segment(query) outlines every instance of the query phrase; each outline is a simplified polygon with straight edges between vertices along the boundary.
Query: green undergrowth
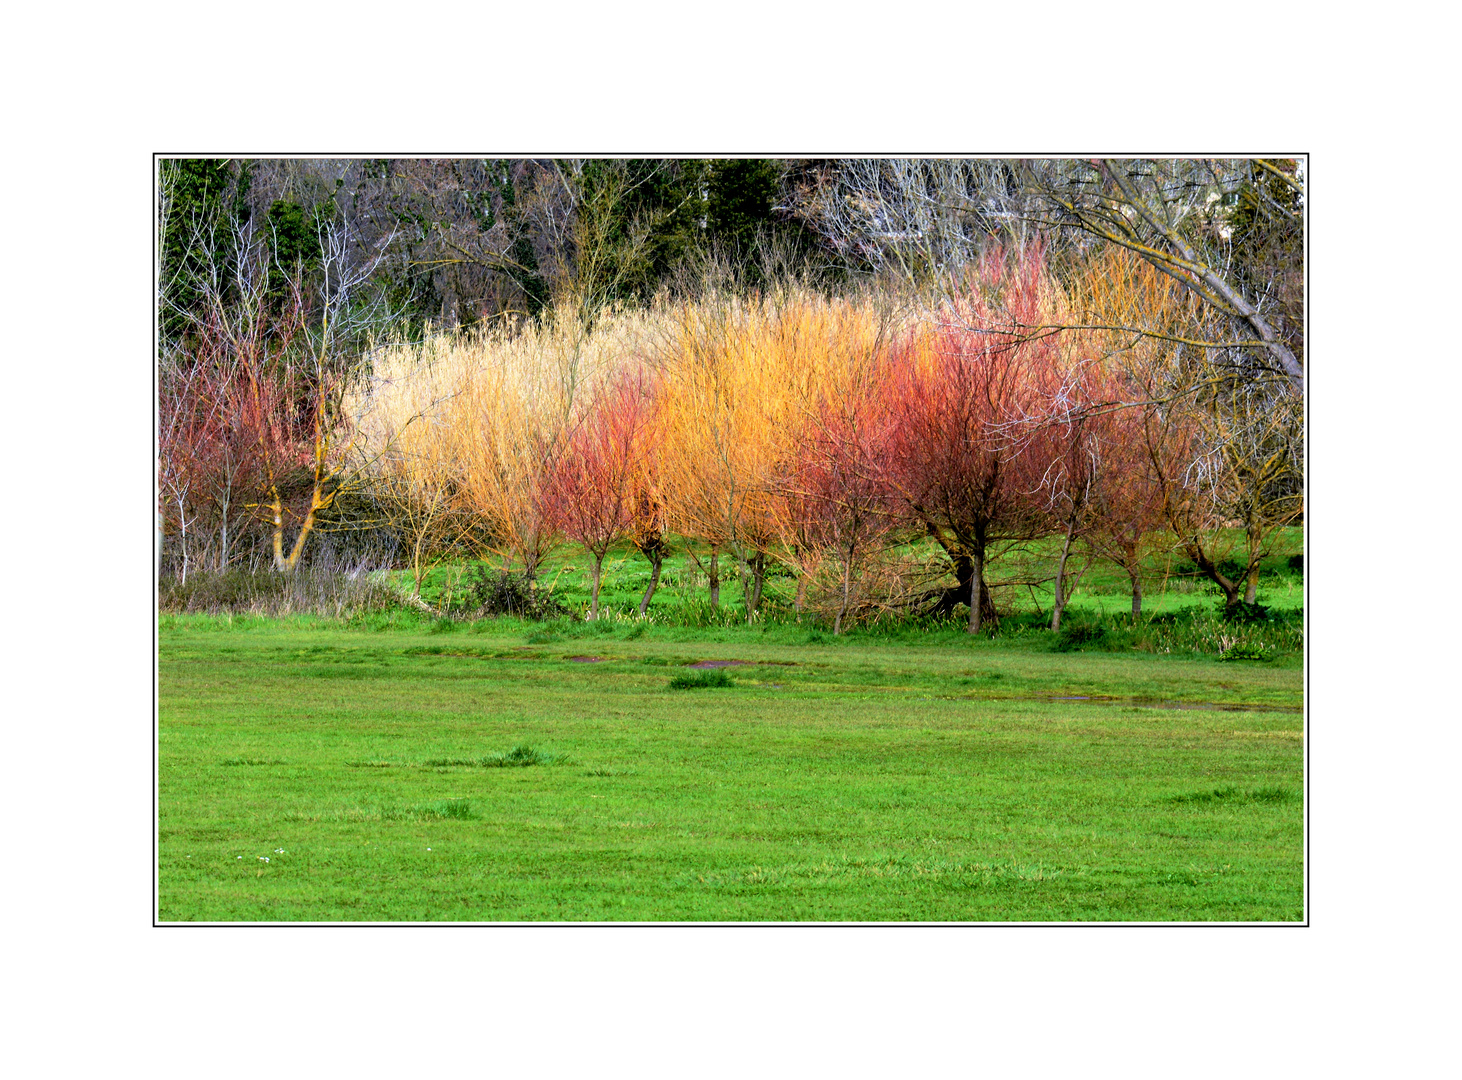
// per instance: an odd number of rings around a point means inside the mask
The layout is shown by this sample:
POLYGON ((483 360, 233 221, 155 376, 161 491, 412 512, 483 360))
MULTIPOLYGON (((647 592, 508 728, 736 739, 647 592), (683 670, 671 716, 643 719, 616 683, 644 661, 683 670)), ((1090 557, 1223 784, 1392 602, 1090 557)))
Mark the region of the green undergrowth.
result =
MULTIPOLYGON (((954 644, 968 639, 966 607, 945 618, 883 612, 853 622, 838 636, 825 619, 792 609, 795 580, 785 567, 769 564, 762 608, 748 616, 733 559, 722 557, 721 603, 711 605, 704 575, 683 552, 667 560, 659 588, 645 617, 637 611, 650 572, 647 564, 632 547, 614 550, 605 566, 599 620, 588 622, 588 563, 568 547, 549 558, 532 587, 519 575, 478 563, 436 566, 425 578, 420 599, 408 598, 408 576, 400 571, 335 576, 308 568, 291 579, 268 573, 192 574, 187 588, 165 579, 159 592, 162 626, 203 626, 194 619, 212 618, 231 628, 270 616, 296 626, 336 624, 382 632, 409 631, 456 638, 463 634, 523 633, 531 645, 596 639, 667 641, 763 640, 778 644, 954 644)), ((1299 549, 1302 531, 1292 528, 1263 565, 1257 602, 1223 610, 1215 587, 1171 552, 1147 560, 1142 614, 1130 614, 1130 582, 1121 570, 1099 559, 1079 573, 1060 633, 1050 631, 1050 583, 1019 587, 1000 584, 1005 580, 1038 580, 1055 549, 1049 538, 1008 549, 990 570, 1001 618, 978 637, 1018 648, 1208 656, 1239 662, 1299 663, 1304 641, 1302 560, 1288 553, 1299 549)), ((927 544, 910 548, 911 553, 930 556, 927 544)))
POLYGON ((1076 605, 1066 608, 1060 632, 1050 631, 1047 616, 1034 613, 1011 613, 972 636, 964 619, 890 619, 851 627, 838 636, 813 618, 772 610, 749 622, 743 613, 726 612, 727 618, 713 625, 608 612, 593 623, 577 616, 538 620, 517 616, 447 619, 411 610, 360 613, 339 619, 316 615, 297 615, 276 619, 255 615, 162 615, 159 627, 195 631, 247 631, 277 625, 297 627, 339 627, 376 633, 417 632, 446 643, 420 647, 424 650, 460 651, 477 637, 518 636, 525 645, 590 644, 597 642, 761 642, 766 644, 835 647, 874 645, 944 646, 1068 652, 1130 652, 1300 664, 1304 643, 1303 609, 1268 609, 1265 618, 1237 621, 1226 618, 1217 604, 1192 605, 1151 615, 1105 614, 1076 605))

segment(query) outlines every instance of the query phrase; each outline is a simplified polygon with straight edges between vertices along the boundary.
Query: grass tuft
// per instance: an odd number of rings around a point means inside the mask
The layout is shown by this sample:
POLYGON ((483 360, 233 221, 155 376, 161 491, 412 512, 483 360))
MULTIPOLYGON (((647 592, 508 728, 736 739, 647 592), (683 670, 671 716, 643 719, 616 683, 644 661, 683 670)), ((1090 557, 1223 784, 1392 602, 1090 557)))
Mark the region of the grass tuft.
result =
POLYGON ((676 675, 669 681, 669 688, 679 690, 732 687, 736 685, 734 681, 724 669, 712 669, 684 672, 676 675))
POLYGON ((488 755, 477 758, 436 758, 424 760, 423 766, 433 768, 468 767, 482 768, 525 767, 539 765, 549 765, 565 760, 562 755, 543 752, 525 744, 518 744, 507 752, 488 755))
POLYGON ((465 820, 475 817, 468 799, 448 799, 414 807, 411 812, 417 819, 440 819, 465 820))
POLYGON ((1216 659, 1227 662, 1245 660, 1254 661, 1267 661, 1272 659, 1273 654, 1261 644, 1237 643, 1221 651, 1216 659))
POLYGON ((1262 787, 1254 789, 1243 789, 1233 785, 1227 785, 1218 788, 1173 796, 1168 801, 1179 804, 1223 804, 1236 805, 1250 803, 1262 803, 1275 804, 1292 802, 1296 797, 1296 793, 1289 788, 1277 786, 1262 787))

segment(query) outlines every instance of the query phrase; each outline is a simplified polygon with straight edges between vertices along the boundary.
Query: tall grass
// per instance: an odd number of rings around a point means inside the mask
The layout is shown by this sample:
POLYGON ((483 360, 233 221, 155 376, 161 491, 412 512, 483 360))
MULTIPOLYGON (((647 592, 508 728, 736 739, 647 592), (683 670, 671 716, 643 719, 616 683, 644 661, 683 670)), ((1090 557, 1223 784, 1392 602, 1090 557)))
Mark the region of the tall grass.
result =
POLYGON ((364 613, 389 611, 402 605, 402 596, 391 584, 378 559, 366 557, 347 562, 327 556, 287 574, 268 569, 235 568, 224 571, 194 571, 184 580, 177 576, 164 577, 158 584, 158 611, 170 614, 244 614, 283 616, 306 614, 341 620, 364 613))

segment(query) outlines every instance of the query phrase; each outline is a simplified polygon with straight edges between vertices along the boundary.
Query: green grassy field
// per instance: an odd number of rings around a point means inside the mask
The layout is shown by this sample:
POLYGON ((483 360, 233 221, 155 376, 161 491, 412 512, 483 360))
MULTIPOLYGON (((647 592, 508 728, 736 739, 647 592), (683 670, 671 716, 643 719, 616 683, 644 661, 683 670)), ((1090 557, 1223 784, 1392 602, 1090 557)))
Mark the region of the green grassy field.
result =
POLYGON ((166 616, 159 627, 159 919, 165 920, 1299 920, 1303 919, 1302 661, 1294 652, 1263 663, 1157 651, 1054 651, 1048 631, 971 639, 954 629, 832 637, 785 623, 703 629, 636 623, 435 622, 392 613, 345 622, 166 616), (671 685, 725 674, 730 685, 678 688, 671 685), (689 667, 702 661, 741 661, 718 670, 689 667))

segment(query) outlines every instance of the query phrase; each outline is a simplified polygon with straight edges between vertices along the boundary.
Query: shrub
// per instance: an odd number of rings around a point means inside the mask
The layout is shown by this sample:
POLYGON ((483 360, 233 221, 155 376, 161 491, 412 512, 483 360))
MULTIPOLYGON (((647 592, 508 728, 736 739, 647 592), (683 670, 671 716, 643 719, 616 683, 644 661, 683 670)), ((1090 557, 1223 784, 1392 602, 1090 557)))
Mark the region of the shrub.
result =
POLYGON ((1107 628, 1101 623, 1071 622, 1062 627, 1053 646, 1053 651, 1062 652, 1080 651, 1087 647, 1103 643, 1107 635, 1107 628))
POLYGON ((468 583, 479 615, 511 615, 538 620, 561 617, 569 614, 568 609, 548 595, 532 588, 526 576, 502 570, 492 573, 480 564, 474 567, 468 583))
POLYGON ((1242 601, 1237 601, 1234 605, 1226 607, 1220 603, 1221 618, 1227 623, 1246 624, 1269 621, 1270 616, 1270 609, 1264 605, 1242 601))

